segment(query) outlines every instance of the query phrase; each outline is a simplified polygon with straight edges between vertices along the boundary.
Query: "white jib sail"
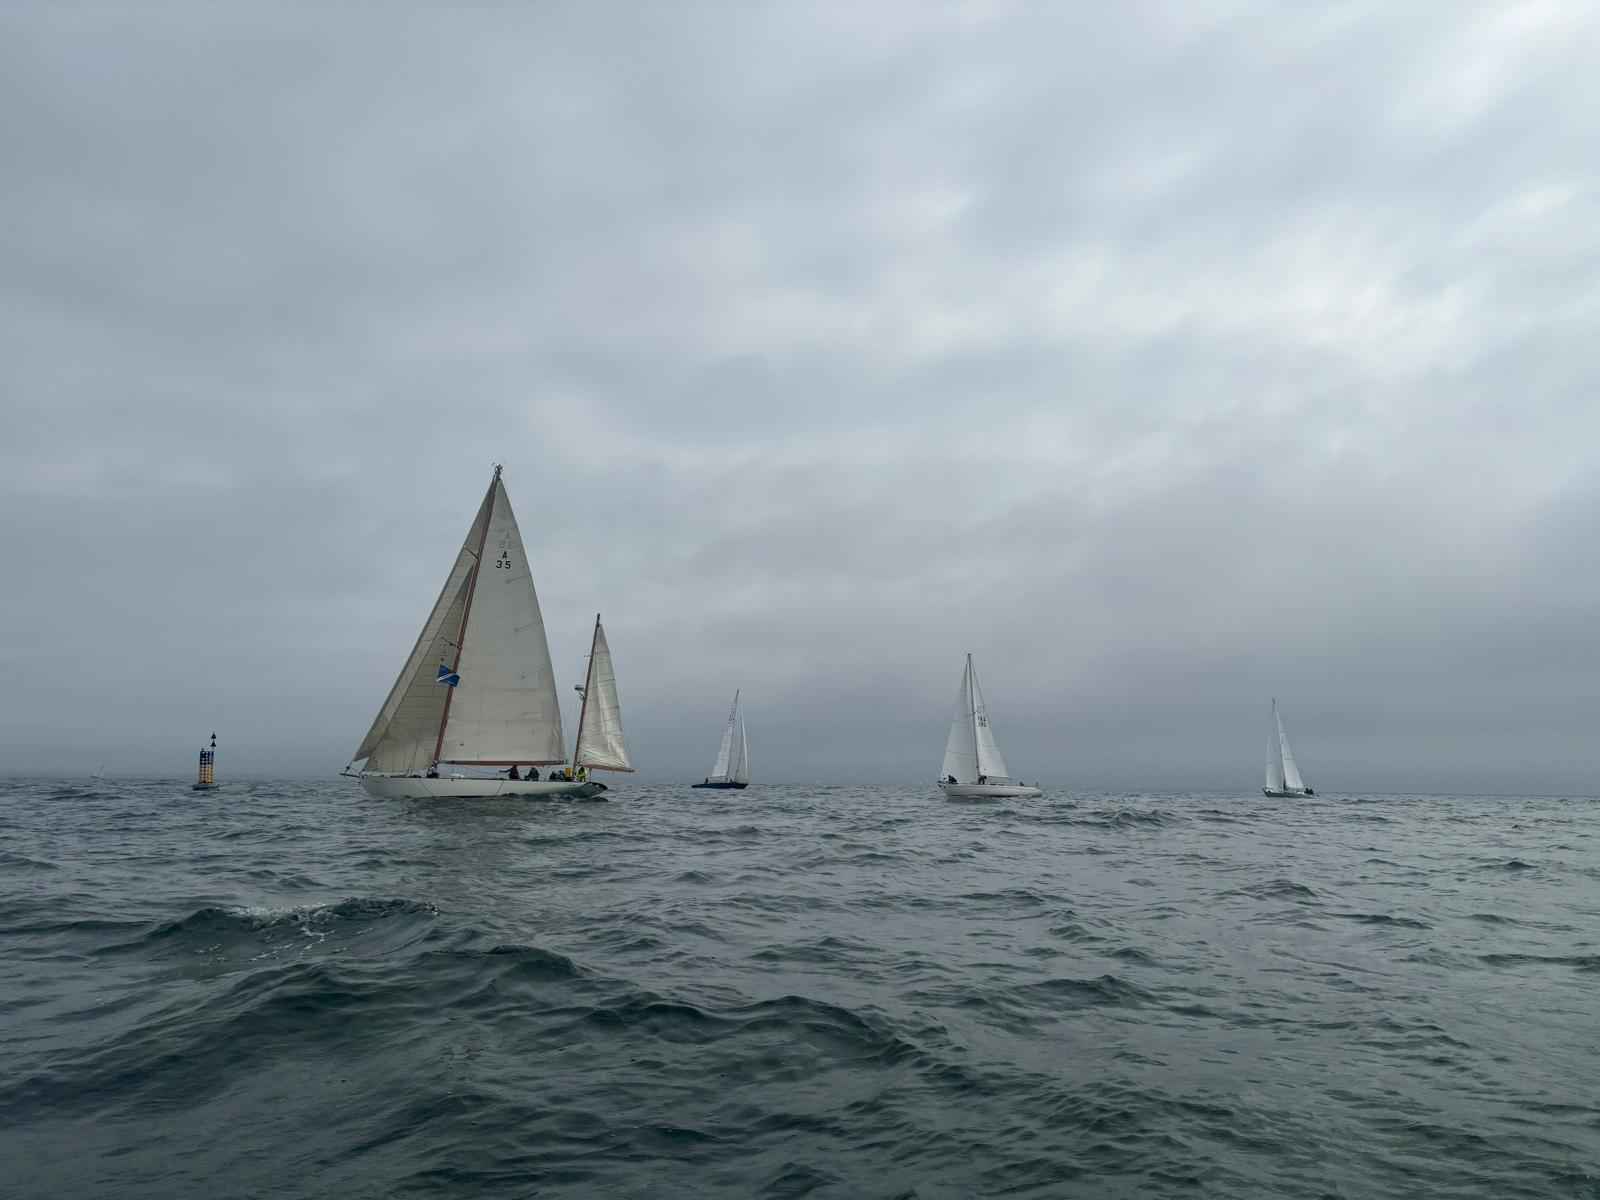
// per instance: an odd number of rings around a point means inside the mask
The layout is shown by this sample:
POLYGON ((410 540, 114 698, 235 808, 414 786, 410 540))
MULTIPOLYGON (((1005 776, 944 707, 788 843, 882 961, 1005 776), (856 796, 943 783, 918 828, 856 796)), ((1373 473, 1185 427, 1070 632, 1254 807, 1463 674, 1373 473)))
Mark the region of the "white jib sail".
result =
POLYGON ((1268 790, 1277 791, 1283 790, 1284 781, 1281 742, 1281 724, 1278 719, 1276 699, 1272 703, 1272 722, 1269 726, 1269 732, 1266 753, 1266 786, 1268 790))
POLYGON ((1303 790, 1305 785, 1297 766, 1279 713, 1274 704, 1274 712, 1281 755, 1282 773, 1286 788, 1292 790, 1303 790))
POLYGON ((613 664, 605 634, 597 615, 573 765, 619 771, 633 771, 624 743, 619 700, 613 664))
POLYGON ((403 773, 423 769, 433 762, 446 703, 451 689, 436 683, 437 665, 453 663, 474 562, 488 521, 493 486, 483 501, 452 568, 406 663, 352 761, 366 759, 366 770, 387 773, 403 773))
POLYGON ((722 736, 716 760, 708 779, 712 782, 727 782, 731 778, 730 771, 735 758, 735 745, 738 728, 739 706, 740 691, 736 690, 722 736))
POLYGON ((565 762, 560 709, 545 631, 526 553, 509 499, 497 473, 490 490, 488 523, 470 590, 455 668, 460 680, 450 697, 439 757, 441 761, 469 765, 535 765, 565 762))
POLYGON ((738 716, 737 736, 734 740, 732 757, 729 772, 729 781, 737 783, 748 784, 750 778, 749 767, 749 749, 744 717, 741 709, 738 716))

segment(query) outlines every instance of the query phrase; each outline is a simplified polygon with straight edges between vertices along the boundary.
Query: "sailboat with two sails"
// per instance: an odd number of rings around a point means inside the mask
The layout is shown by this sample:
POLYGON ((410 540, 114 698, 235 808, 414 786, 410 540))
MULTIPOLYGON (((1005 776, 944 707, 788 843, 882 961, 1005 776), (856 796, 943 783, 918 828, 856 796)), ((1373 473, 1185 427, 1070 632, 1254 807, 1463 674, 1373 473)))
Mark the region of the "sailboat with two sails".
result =
POLYGON ((1266 784, 1262 791, 1267 797, 1289 798, 1315 795, 1314 790, 1305 784, 1294 758, 1276 701, 1273 697, 1266 758, 1266 784))
POLYGON ((606 785, 586 778, 589 770, 632 771, 623 740, 615 674, 603 627, 596 616, 573 760, 566 759, 559 700, 543 620, 518 525, 497 465, 481 505, 412 651, 345 773, 356 775, 367 793, 388 798, 591 797, 606 791, 606 785), (545 780, 537 777, 540 766, 558 767, 545 780))
POLYGON ((742 790, 749 784, 749 746, 740 699, 740 692, 736 690, 713 770, 702 783, 694 784, 694 788, 709 789, 742 790))
POLYGON ((996 743, 987 708, 973 665, 972 655, 968 653, 947 741, 939 785, 947 798, 978 799, 1041 796, 1041 788, 1012 780, 996 743))

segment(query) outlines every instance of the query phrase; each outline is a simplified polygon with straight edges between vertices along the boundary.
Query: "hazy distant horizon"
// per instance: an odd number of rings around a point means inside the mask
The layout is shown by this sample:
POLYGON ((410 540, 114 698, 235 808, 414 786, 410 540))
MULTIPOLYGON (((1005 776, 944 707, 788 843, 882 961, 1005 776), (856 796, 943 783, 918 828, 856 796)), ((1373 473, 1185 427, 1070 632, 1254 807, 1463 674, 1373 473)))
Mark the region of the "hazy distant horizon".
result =
POLYGON ((214 728, 223 776, 328 777, 348 761, 417 635, 497 461, 522 526, 564 701, 579 678, 594 612, 605 614, 630 750, 645 779, 694 780, 709 771, 732 691, 744 689, 755 779, 932 780, 965 654, 974 653, 1012 773, 1066 787, 1259 787, 1269 698, 1278 695, 1306 778, 1316 789, 1560 794, 1599 790, 1600 378, 1596 355, 1600 116, 1583 91, 1600 60, 1600 26, 1583 7, 1357 3, 1318 13, 1251 1, 1080 8, 735 5, 624 9, 559 3, 521 10, 63 6, 25 0, 0 10, 2 306, 0 559, 10 566, 0 647, 0 774, 88 773, 102 761, 181 779, 214 728))

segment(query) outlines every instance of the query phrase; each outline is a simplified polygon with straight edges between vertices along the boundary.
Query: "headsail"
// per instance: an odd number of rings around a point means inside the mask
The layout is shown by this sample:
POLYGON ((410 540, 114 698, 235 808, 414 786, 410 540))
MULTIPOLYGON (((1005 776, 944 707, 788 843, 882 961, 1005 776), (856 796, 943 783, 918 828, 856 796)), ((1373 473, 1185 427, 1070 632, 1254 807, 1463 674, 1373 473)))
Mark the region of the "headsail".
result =
POLYGON ((413 650, 356 755, 372 772, 403 773, 420 770, 437 760, 480 765, 547 764, 565 761, 558 701, 542 619, 517 524, 497 468, 477 514, 413 650))
POLYGON ((739 693, 737 690, 724 728, 716 760, 708 780, 715 782, 725 782, 728 778, 730 765, 732 761, 734 738, 735 738, 739 703, 739 693))
POLYGON ((1283 791, 1284 779, 1281 740, 1281 723, 1278 717, 1277 703, 1274 697, 1272 704, 1272 722, 1269 726, 1269 731, 1266 754, 1266 788, 1271 791, 1283 791))
POLYGON ((960 783, 975 783, 978 772, 978 754, 973 717, 974 709, 971 656, 968 655, 957 694, 941 772, 941 778, 953 778, 960 783))
POLYGON ((735 723, 730 740, 730 755, 726 778, 729 782, 745 784, 749 783, 749 751, 743 713, 739 703, 739 695, 736 691, 733 717, 735 723))
POLYGON ((1284 786, 1290 790, 1304 790, 1305 785, 1297 766, 1281 718, 1274 702, 1274 714, 1281 757, 1281 766, 1284 786))
POLYGON ((980 775, 991 781, 1009 780, 1009 773, 994 737, 985 701, 974 669, 971 676, 974 705, 973 717, 977 752, 977 768, 980 775))
POLYGON ((574 766, 620 771, 633 771, 624 743, 619 700, 613 664, 602 625, 597 614, 574 757, 574 766))
POLYGON ((494 489, 493 482, 482 502, 443 587, 411 653, 354 758, 367 760, 367 770, 400 773, 422 769, 433 762, 449 689, 436 684, 436 667, 455 661, 466 595, 486 528, 494 489))

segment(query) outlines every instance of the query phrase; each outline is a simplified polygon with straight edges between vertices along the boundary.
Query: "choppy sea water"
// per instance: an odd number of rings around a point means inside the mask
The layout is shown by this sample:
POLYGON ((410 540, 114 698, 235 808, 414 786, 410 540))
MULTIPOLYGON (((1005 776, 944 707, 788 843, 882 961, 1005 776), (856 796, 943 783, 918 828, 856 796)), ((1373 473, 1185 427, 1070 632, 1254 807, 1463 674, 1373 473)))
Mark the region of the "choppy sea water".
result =
POLYGON ((1565 1197, 1600 1196, 1600 801, 1574 798, 1319 797, 1302 803, 1219 795, 1078 795, 984 805, 947 803, 932 789, 753 787, 741 795, 622 785, 610 803, 385 803, 343 782, 230 785, 206 795, 175 784, 0 783, 0 1193, 32 1197, 579 1197, 1565 1197))

